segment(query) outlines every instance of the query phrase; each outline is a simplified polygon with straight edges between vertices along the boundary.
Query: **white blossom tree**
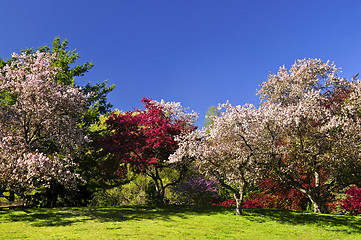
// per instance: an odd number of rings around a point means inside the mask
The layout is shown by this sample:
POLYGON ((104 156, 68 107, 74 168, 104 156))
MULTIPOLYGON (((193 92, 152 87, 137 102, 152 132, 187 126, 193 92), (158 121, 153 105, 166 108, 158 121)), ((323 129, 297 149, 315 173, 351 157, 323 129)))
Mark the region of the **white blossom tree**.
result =
POLYGON ((270 74, 267 81, 261 84, 261 88, 258 92, 263 103, 259 108, 250 105, 240 106, 223 105, 227 110, 222 116, 212 118, 213 122, 205 131, 192 133, 180 139, 179 148, 176 153, 171 156, 171 161, 178 161, 186 157, 195 159, 196 164, 206 173, 215 176, 222 185, 232 191, 237 201, 237 212, 241 213, 240 208, 244 192, 248 185, 264 172, 269 171, 291 187, 297 189, 306 195, 313 204, 314 212, 320 212, 322 203, 336 188, 344 186, 360 177, 361 163, 361 124, 360 120, 361 112, 361 82, 354 79, 350 81, 338 77, 339 69, 332 63, 325 63, 318 59, 302 59, 295 62, 289 71, 284 67, 280 68, 277 74, 270 74))
POLYGON ((262 131, 263 114, 262 109, 256 109, 253 105, 237 106, 234 107, 229 104, 224 104, 219 107, 227 110, 220 116, 213 116, 212 122, 207 128, 202 131, 193 132, 183 137, 180 141, 178 150, 170 157, 171 161, 178 162, 185 158, 190 158, 194 160, 195 165, 199 167, 200 171, 205 174, 216 178, 223 187, 229 189, 233 194, 236 201, 236 208, 237 214, 242 214, 242 204, 244 195, 250 185, 256 181, 260 175, 262 160, 262 146, 257 144, 262 140, 258 139, 263 137, 262 131))
POLYGON ((319 59, 297 60, 289 71, 282 66, 276 75, 272 74, 268 77, 268 81, 263 83, 258 93, 264 101, 264 106, 268 111, 266 119, 268 134, 274 142, 273 147, 268 149, 270 168, 279 179, 288 183, 294 188, 299 190, 307 196, 313 204, 314 212, 321 212, 321 206, 323 201, 335 188, 343 183, 342 179, 348 174, 354 174, 360 166, 359 160, 361 155, 360 137, 361 137, 359 112, 360 92, 360 83, 356 81, 347 81, 337 76, 338 70, 334 64, 324 63, 319 59))
POLYGON ((22 53, 21 55, 13 54, 11 64, 3 67, 0 71, 0 187, 0 193, 5 190, 30 190, 39 186, 49 187, 50 183, 54 181, 69 187, 73 187, 76 179, 80 178, 73 170, 73 158, 75 153, 83 144, 85 139, 81 129, 77 127, 79 116, 83 111, 86 98, 78 88, 57 83, 56 75, 59 70, 51 66, 51 61, 54 57, 46 53, 38 52, 31 54, 22 53))

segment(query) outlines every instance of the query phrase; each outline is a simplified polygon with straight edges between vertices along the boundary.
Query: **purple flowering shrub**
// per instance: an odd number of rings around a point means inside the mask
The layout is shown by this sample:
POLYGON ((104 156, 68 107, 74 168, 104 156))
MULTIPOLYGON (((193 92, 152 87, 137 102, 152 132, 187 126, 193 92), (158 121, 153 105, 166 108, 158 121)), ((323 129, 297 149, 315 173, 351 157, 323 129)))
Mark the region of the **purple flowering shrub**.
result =
POLYGON ((173 191, 176 197, 173 201, 179 204, 192 204, 199 205, 210 204, 213 202, 218 202, 221 198, 218 192, 219 189, 218 182, 214 180, 206 178, 201 175, 193 175, 189 176, 172 188, 173 191))
POLYGON ((346 198, 340 201, 340 208, 350 215, 357 215, 361 214, 361 188, 360 188, 355 185, 353 185, 345 190, 346 198))

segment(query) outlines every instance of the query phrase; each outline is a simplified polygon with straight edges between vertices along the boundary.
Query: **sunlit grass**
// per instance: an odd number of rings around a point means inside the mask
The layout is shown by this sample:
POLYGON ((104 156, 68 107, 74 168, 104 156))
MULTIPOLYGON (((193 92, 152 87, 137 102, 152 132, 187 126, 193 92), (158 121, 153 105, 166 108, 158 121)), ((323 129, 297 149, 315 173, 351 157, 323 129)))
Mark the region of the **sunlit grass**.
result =
POLYGON ((209 207, 205 208, 193 206, 169 206, 162 208, 154 208, 142 206, 129 206, 114 208, 65 208, 43 209, 24 209, 0 210, 0 239, 361 239, 361 217, 305 213, 293 211, 258 209, 246 209, 244 216, 236 216, 234 209, 218 207, 209 207))

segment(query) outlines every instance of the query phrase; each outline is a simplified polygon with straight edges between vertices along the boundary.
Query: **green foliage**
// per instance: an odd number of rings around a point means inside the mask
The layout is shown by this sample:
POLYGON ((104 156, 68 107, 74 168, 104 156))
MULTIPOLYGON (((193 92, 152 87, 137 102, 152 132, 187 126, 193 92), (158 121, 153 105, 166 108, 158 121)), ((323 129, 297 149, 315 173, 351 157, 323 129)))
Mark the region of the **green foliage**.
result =
MULTIPOLYGON (((58 58, 51 63, 55 67, 62 69, 62 71, 58 73, 57 78, 59 83, 67 85, 75 85, 74 77, 83 76, 87 72, 94 66, 92 62, 89 63, 87 62, 81 65, 77 65, 72 68, 71 67, 75 62, 80 57, 76 50, 68 51, 68 43, 66 39, 61 42, 59 35, 54 39, 51 50, 48 46, 39 47, 40 52, 48 52, 55 55, 58 58)), ((32 51, 32 49, 28 49, 24 51, 32 51)))
POLYGON ((18 96, 10 94, 8 90, 6 90, 1 92, 0 93, 0 106, 3 108, 5 108, 14 104, 15 104, 16 100, 16 97, 18 96))
POLYGON ((89 94, 88 101, 88 108, 86 112, 82 117, 80 126, 84 128, 88 133, 98 134, 98 131, 93 132, 91 126, 99 122, 99 116, 109 114, 112 107, 111 103, 107 103, 107 94, 113 90, 115 86, 113 85, 109 87, 106 85, 107 81, 103 82, 92 85, 89 83, 82 88, 85 93, 89 94))
MULTIPOLYGON (((232 199, 234 198, 234 196, 231 190, 230 190, 226 188, 223 187, 219 189, 218 192, 219 194, 223 200, 232 199)), ((247 198, 247 196, 244 197, 247 198)))
POLYGON ((104 207, 111 206, 134 205, 153 203, 155 195, 154 196, 153 184, 152 180, 148 176, 140 175, 136 175, 133 180, 120 186, 107 189, 100 189, 95 195, 91 202, 91 206, 100 206, 104 207))
MULTIPOLYGON (((153 180, 149 176, 138 174, 136 174, 129 170, 127 177, 121 181, 117 181, 114 179, 110 179, 104 184, 102 188, 99 187, 94 195, 93 199, 90 204, 92 206, 100 206, 104 207, 109 206, 114 206, 131 205, 140 204, 157 205, 157 194, 153 180)), ((165 185, 176 180, 179 174, 177 170, 173 169, 163 169, 160 173, 164 180, 165 185)), ((170 203, 175 203, 174 199, 177 197, 174 191, 169 188, 166 192, 165 196, 167 203, 170 199, 170 203)))
MULTIPOLYGON (((99 156, 94 149, 95 141, 102 133, 106 129, 102 128, 94 128, 95 125, 101 126, 101 121, 100 116, 109 114, 112 105, 107 102, 107 94, 113 90, 115 86, 107 86, 107 81, 93 85, 89 83, 80 87, 85 94, 88 94, 86 110, 79 120, 79 125, 85 132, 89 136, 90 141, 85 152, 79 157, 78 162, 79 166, 78 171, 84 179, 88 182, 87 187, 93 190, 102 185, 108 186, 107 185, 103 175, 99 171, 99 156)), ((54 67, 62 68, 62 72, 57 75, 58 82, 70 85, 75 85, 75 77, 85 76, 83 75, 93 67, 93 62, 76 65, 74 64, 80 57, 76 50, 68 51, 68 43, 66 39, 61 42, 60 37, 56 37, 53 42, 51 49, 46 46, 39 48, 39 50, 49 52, 58 58, 53 63, 54 67)))
MULTIPOLYGON (((60 37, 58 36, 54 39, 51 49, 47 46, 40 47, 39 50, 43 52, 48 52, 55 55, 57 58, 52 62, 53 66, 61 69, 57 76, 58 82, 67 85, 75 85, 75 77, 83 76, 87 72, 94 66, 92 62, 88 62, 81 64, 75 65, 75 63, 80 57, 76 50, 68 51, 68 43, 66 39, 61 42, 60 37)), ((114 85, 107 87, 107 79, 103 82, 91 86, 90 82, 80 87, 85 94, 89 94, 87 99, 88 103, 87 110, 83 116, 81 116, 81 127, 82 127, 89 132, 91 124, 93 124, 98 121, 98 117, 109 112, 112 106, 111 104, 107 102, 107 94, 112 91, 115 87, 114 85)), ((33 51, 31 48, 24 51, 33 51)))
POLYGON ((10 65, 11 61, 11 59, 9 59, 5 61, 4 59, 0 58, 0 68, 3 68, 6 64, 10 65))
MULTIPOLYGON (((208 108, 208 112, 207 110, 205 120, 203 127, 206 128, 208 128, 213 122, 213 121, 212 117, 216 116, 220 116, 220 112, 215 106, 211 106, 208 108)), ((209 131, 208 129, 207 131, 209 131)))

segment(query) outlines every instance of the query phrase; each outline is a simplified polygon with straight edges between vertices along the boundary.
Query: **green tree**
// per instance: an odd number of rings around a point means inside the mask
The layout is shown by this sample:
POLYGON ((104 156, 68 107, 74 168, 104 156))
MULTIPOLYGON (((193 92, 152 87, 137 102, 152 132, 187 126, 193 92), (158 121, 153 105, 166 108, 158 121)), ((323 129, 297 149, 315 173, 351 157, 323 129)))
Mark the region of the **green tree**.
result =
MULTIPOLYGON (((213 118, 215 117, 219 117, 220 115, 220 111, 213 105, 209 107, 207 113, 206 111, 205 121, 203 127, 206 129, 208 129, 209 126, 212 125, 213 121, 214 121, 213 118)), ((206 130, 208 131, 210 130, 206 130)))
MULTIPOLYGON (((97 139, 105 129, 93 127, 101 125, 101 121, 100 116, 105 115, 109 115, 112 105, 107 102, 107 94, 113 90, 115 85, 107 86, 107 81, 103 81, 102 83, 97 83, 93 85, 89 82, 81 87, 84 93, 89 95, 85 113, 81 116, 80 127, 84 129, 90 140, 86 149, 78 160, 79 168, 78 170, 82 176, 87 182, 86 186, 80 186, 80 188, 84 190, 85 197, 89 197, 90 192, 94 192, 98 188, 103 187, 107 181, 104 175, 99 170, 99 161, 100 157, 95 149, 95 139, 97 139)), ((72 69, 71 66, 79 59, 79 55, 75 50, 69 51, 67 40, 60 41, 60 37, 56 37, 53 42, 52 48, 51 49, 46 46, 39 49, 54 54, 58 58, 53 63, 55 67, 59 67, 64 71, 60 74, 58 74, 58 81, 67 84, 75 85, 75 77, 85 76, 83 75, 93 67, 93 62, 76 65, 72 69)), ((78 196, 73 197, 78 198, 78 196)))

